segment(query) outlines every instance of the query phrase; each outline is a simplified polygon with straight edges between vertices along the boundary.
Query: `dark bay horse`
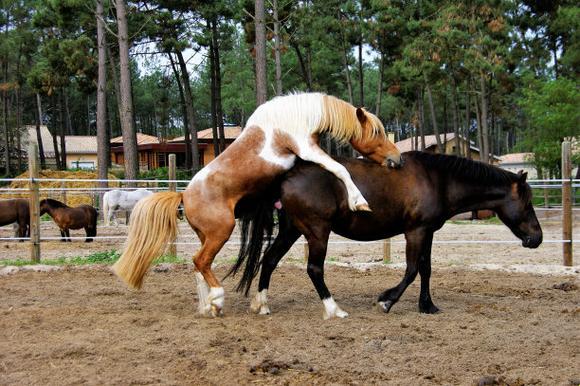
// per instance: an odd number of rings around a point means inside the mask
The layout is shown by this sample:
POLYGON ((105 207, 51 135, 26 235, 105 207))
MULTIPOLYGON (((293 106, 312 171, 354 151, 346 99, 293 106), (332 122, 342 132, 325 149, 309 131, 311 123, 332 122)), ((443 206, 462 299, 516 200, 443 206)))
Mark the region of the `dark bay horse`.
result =
POLYGON ((30 233, 30 220, 29 201, 26 199, 10 199, 6 200, 0 200, 0 226, 8 225, 16 222, 18 226, 18 237, 21 238, 29 237, 30 233))
POLYGON ((373 209, 372 212, 353 212, 348 209, 344 185, 330 174, 314 164, 301 162, 286 175, 277 194, 262 199, 254 212, 242 217, 242 245, 238 259, 229 274, 235 273, 243 267, 244 271, 238 289, 248 293, 252 280, 262 266, 258 291, 252 302, 252 311, 268 315, 267 293, 272 273, 280 260, 302 234, 306 237, 309 252, 307 271, 325 307, 324 318, 348 316, 336 304, 324 282, 323 268, 330 231, 348 238, 363 241, 378 240, 404 233, 406 240, 406 270, 403 280, 395 287, 384 291, 378 298, 378 304, 387 313, 419 273, 421 278, 419 311, 423 313, 435 313, 439 310, 432 302, 430 293, 431 251, 434 232, 440 229, 448 219, 457 214, 480 209, 490 209, 496 212, 505 225, 521 240, 524 247, 535 248, 542 243, 542 231, 531 203, 531 190, 526 181, 526 174, 516 174, 478 162, 456 157, 419 152, 403 153, 406 165, 400 169, 382 168, 363 160, 345 159, 338 160, 347 169, 373 209), (260 260, 263 242, 272 231, 274 203, 279 196, 283 207, 279 214, 279 232, 273 243, 266 247, 264 257, 260 260))
POLYGON ((318 146, 319 136, 325 133, 343 143, 349 142, 355 149, 382 167, 398 167, 401 163, 400 152, 388 138, 383 125, 375 115, 332 96, 316 93, 304 93, 277 97, 259 106, 249 119, 242 133, 227 149, 195 175, 184 192, 167 192, 157 193, 139 201, 133 210, 125 249, 121 257, 113 266, 114 272, 132 288, 141 288, 146 273, 154 258, 163 253, 169 243, 175 239, 177 231, 177 209, 182 202, 190 227, 197 233, 202 245, 193 258, 200 313, 215 316, 222 315, 225 296, 224 289, 212 269, 212 261, 230 237, 235 226, 235 209, 238 202, 247 196, 261 193, 275 180, 292 168, 297 159, 311 161, 323 167, 339 179, 346 187, 348 208, 352 211, 371 211, 369 204, 352 180, 346 169, 330 157, 318 146))
POLYGON ((87 237, 85 241, 89 243, 93 241, 92 237, 96 236, 97 232, 97 221, 98 217, 97 210, 93 207, 89 205, 83 205, 76 207, 70 207, 59 201, 52 199, 43 199, 40 203, 40 213, 41 217, 45 213, 49 214, 60 229, 61 237, 61 241, 71 241, 69 229, 74 230, 84 228, 86 232, 87 237))

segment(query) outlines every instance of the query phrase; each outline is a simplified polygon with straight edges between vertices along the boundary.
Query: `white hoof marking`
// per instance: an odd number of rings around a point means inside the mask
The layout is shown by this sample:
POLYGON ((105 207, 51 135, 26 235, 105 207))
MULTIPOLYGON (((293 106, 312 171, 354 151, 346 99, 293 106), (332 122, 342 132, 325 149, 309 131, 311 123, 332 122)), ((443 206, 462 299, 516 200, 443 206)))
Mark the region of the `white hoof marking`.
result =
POLYGON ((325 308, 323 314, 323 319, 325 320, 337 317, 340 318, 346 318, 348 315, 348 313, 342 310, 336 303, 332 297, 330 297, 322 300, 325 308))
POLYGON ((261 315, 269 315, 270 311, 269 307, 267 303, 267 288, 255 294, 257 295, 252 299, 250 306, 251 310, 255 313, 261 315))

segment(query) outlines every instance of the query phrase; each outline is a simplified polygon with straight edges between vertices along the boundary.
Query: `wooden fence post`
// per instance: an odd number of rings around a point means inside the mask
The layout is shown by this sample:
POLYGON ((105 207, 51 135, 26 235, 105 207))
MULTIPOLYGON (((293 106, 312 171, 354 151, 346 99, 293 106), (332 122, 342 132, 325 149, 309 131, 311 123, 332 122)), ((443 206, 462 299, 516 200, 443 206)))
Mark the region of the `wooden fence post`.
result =
POLYGON ((305 240, 304 244, 303 245, 304 259, 305 263, 308 263, 309 253, 309 246, 307 241, 305 240))
MULTIPOLYGON (((172 181, 168 185, 169 191, 175 192, 177 189, 177 183, 175 182, 176 178, 176 154, 169 154, 168 161, 168 179, 172 181)), ((177 248, 174 240, 171 244, 169 248, 169 254, 173 256, 177 256, 177 248)))
POLYGON ((30 219, 30 236, 31 258, 33 262, 40 262, 40 219, 39 196, 39 184, 38 179, 39 175, 38 164, 38 144, 31 142, 28 149, 29 169, 29 176, 30 180, 29 185, 30 192, 29 197, 30 219))
MULTIPOLYGON (((171 180, 175 181, 176 179, 176 155, 174 154, 169 154, 168 171, 168 179, 171 180)), ((176 182, 169 182, 169 191, 171 191, 175 192, 177 186, 176 182)))
POLYGON ((572 225, 571 178, 571 143, 565 140, 562 144, 562 225, 563 231, 562 229, 563 240, 568 240, 563 242, 563 264, 566 266, 573 266, 572 243, 572 225))
POLYGON ((383 263, 385 264, 389 264, 391 261, 391 238, 387 238, 389 239, 385 239, 383 243, 383 263))

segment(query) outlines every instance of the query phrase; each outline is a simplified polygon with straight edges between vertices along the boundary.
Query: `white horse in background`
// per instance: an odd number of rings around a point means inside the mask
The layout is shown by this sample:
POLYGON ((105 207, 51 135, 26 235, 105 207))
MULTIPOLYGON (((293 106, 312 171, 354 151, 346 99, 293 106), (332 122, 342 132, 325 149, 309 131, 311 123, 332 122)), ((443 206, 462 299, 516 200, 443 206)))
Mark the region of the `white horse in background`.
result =
POLYGON ((151 191, 144 189, 139 189, 132 191, 115 190, 107 191, 103 196, 103 217, 105 222, 105 226, 110 226, 112 219, 118 227, 118 222, 114 212, 117 210, 132 210, 139 200, 153 194, 151 191))

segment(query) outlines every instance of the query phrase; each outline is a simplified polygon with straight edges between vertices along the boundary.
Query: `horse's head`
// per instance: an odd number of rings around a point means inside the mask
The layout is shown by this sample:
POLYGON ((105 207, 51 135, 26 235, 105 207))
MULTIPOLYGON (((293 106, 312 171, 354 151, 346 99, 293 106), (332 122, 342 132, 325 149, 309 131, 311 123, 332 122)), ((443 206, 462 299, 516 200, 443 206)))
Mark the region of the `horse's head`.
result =
POLYGON ((40 201, 39 205, 40 211, 39 215, 41 216, 48 212, 49 208, 49 204, 47 199, 44 199, 40 201))
POLYGON ((542 242, 543 237, 542 230, 535 213, 532 203, 532 194, 530 186, 526 183, 527 173, 518 172, 518 180, 511 183, 511 189, 499 206, 495 210, 500 219, 505 223, 516 236, 522 240, 522 246, 529 248, 537 248, 542 242))
POLYGON ((399 150, 387 137, 383 126, 379 119, 373 114, 361 108, 357 108, 356 111, 357 118, 362 128, 362 135, 359 137, 353 137, 350 142, 352 146, 364 156, 380 164, 386 165, 390 167, 397 168, 403 166, 403 161, 399 150))

